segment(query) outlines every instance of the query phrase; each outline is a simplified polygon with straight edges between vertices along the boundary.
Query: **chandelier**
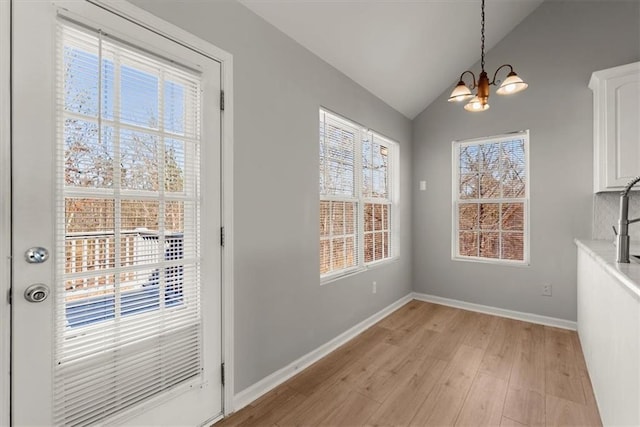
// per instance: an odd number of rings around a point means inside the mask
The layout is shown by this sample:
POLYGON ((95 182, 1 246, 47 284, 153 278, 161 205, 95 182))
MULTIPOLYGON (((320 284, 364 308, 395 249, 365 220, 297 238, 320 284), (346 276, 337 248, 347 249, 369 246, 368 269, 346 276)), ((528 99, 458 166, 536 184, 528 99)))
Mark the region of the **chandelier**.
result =
POLYGON ((481 9, 481 72, 477 81, 475 74, 468 70, 462 73, 459 81, 448 99, 449 102, 457 102, 470 101, 464 106, 465 110, 474 112, 485 111, 489 109, 488 99, 490 94, 490 85, 500 85, 496 92, 498 95, 507 95, 516 93, 524 90, 529 86, 515 72, 510 64, 505 64, 499 67, 495 72, 491 81, 489 81, 485 68, 485 0, 482 0, 481 9), (505 80, 502 82, 496 79, 498 72, 505 68, 509 68, 509 72, 505 80), (473 81, 471 86, 468 86, 463 79, 466 73, 470 74, 473 81), (474 89, 477 89, 475 97, 471 91, 474 89))

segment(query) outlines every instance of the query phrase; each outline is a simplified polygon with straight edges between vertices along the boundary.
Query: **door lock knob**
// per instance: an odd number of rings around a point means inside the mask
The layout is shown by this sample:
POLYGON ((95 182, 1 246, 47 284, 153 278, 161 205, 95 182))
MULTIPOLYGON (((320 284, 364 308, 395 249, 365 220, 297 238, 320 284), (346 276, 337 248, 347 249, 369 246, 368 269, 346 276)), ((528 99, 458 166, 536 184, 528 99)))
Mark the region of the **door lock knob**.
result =
POLYGON ((49 293, 49 287, 41 283, 37 283, 30 286, 26 289, 24 295, 26 300, 30 302, 36 303, 44 301, 48 297, 49 293))

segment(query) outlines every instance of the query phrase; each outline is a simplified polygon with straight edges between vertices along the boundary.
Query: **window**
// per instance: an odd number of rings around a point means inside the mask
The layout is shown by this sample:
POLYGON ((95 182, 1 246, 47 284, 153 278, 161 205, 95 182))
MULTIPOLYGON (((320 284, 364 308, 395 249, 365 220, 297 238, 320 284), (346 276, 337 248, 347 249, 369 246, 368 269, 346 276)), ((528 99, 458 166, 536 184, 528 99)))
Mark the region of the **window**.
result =
POLYGON ((320 273, 323 278, 334 277, 364 268, 369 265, 397 256, 397 228, 394 224, 397 209, 394 197, 397 192, 394 187, 397 183, 397 160, 398 144, 347 120, 321 109, 320 114, 320 173, 319 177, 320 195, 320 273))
POLYGON ((57 159, 59 192, 57 230, 59 238, 56 292, 55 353, 56 384, 64 384, 55 393, 56 424, 90 423, 199 375, 202 370, 202 317, 200 295, 200 148, 201 138, 200 121, 202 76, 196 72, 113 39, 102 33, 61 21, 59 25, 58 54, 58 97, 59 137, 57 159), (97 416, 87 409, 87 405, 95 405, 97 416), (139 360, 147 360, 144 368, 136 367, 139 360), (98 387, 101 393, 85 393, 98 387))
POLYGON ((453 258, 458 259, 517 264, 528 264, 529 256, 529 239, 528 220, 529 190, 528 149, 529 135, 528 131, 487 138, 454 142, 453 147, 453 258))

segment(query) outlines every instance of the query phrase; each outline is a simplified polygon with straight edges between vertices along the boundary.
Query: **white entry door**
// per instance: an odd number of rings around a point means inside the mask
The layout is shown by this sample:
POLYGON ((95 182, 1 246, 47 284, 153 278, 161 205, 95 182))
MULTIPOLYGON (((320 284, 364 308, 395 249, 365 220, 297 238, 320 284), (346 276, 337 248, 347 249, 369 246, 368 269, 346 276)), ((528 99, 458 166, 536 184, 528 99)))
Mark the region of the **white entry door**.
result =
POLYGON ((221 350, 220 145, 220 63, 87 1, 12 1, 12 152, 13 174, 12 420, 15 425, 78 425, 101 424, 156 425, 198 425, 222 414, 221 350))

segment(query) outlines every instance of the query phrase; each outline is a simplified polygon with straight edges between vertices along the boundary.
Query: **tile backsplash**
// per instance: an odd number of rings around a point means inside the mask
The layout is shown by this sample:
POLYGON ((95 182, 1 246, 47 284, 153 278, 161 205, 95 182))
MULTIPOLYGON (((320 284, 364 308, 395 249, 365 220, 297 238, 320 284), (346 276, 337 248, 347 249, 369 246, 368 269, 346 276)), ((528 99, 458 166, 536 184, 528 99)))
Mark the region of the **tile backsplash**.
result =
MULTIPOLYGON (((604 240, 613 240, 614 236, 613 234, 612 225, 617 226, 619 215, 619 192, 608 192, 606 193, 598 193, 594 195, 594 201, 593 230, 592 228, 593 239, 604 240)), ((640 192, 636 191, 630 193, 629 204, 629 219, 640 217, 640 192)), ((629 226, 629 234, 632 240, 640 241, 640 223, 635 223, 629 226)))

